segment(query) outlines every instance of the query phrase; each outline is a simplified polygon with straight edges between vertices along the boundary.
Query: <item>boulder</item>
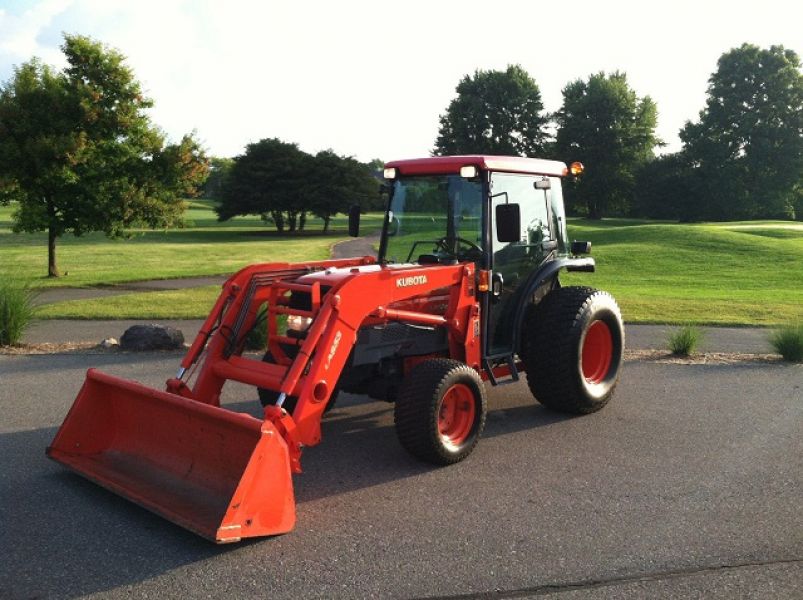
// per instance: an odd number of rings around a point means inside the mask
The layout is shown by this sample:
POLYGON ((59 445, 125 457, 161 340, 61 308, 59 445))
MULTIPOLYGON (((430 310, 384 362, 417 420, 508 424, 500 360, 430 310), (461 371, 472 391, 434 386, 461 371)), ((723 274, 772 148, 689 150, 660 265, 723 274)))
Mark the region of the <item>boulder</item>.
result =
POLYGON ((120 348, 123 350, 135 351, 166 350, 183 348, 184 342, 184 337, 181 331, 172 327, 156 324, 149 324, 145 325, 134 325, 126 330, 120 339, 120 348))
POLYGON ((111 337, 103 340, 100 344, 101 348, 108 349, 115 348, 119 346, 119 342, 115 337, 111 337))

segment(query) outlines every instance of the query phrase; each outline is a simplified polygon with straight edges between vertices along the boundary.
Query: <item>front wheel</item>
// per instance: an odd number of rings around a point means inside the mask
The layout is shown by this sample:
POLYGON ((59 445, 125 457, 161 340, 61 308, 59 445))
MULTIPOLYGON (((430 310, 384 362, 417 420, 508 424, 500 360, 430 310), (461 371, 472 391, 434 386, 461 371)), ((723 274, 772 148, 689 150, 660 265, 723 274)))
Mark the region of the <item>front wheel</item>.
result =
POLYGON ((464 459, 471 453, 478 442, 485 424, 487 404, 483 382, 475 370, 461 362, 449 359, 431 359, 416 365, 406 376, 399 390, 394 409, 395 424, 398 437, 403 447, 420 460, 439 465, 449 465, 464 459))
POLYGON ((550 409, 562 412, 585 414, 599 410, 610 400, 619 378, 624 350, 624 329, 619 308, 615 301, 608 293, 585 287, 567 287, 553 290, 537 305, 529 309, 522 334, 522 356, 525 366, 529 388, 539 402, 550 409))

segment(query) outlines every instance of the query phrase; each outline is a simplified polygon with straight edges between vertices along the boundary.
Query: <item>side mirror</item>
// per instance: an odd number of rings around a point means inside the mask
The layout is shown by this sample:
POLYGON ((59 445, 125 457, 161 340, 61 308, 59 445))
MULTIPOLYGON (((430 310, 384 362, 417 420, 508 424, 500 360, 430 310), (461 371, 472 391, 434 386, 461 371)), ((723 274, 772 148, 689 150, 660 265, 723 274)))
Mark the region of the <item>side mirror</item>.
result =
POLYGON ((521 240, 521 225, 520 208, 519 204, 509 204, 501 204, 497 205, 495 210, 496 228, 496 237, 501 242, 516 242, 521 240))
POLYGON ((349 209, 348 218, 348 233, 350 237, 359 237, 360 213, 360 208, 358 205, 354 205, 349 209))

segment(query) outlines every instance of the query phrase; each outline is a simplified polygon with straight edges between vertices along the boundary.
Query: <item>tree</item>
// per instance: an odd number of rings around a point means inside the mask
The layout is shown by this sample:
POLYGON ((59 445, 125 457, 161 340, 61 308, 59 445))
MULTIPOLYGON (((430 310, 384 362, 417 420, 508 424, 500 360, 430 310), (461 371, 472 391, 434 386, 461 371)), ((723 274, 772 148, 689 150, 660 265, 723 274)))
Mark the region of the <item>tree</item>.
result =
POLYGON ((311 172, 304 192, 313 213, 324 221, 323 231, 328 232, 332 215, 339 213, 347 213, 352 204, 366 208, 374 204, 374 199, 378 197, 379 181, 372 176, 370 168, 351 157, 339 156, 330 149, 317 153, 313 159, 311 172))
POLYGON ((219 199, 222 195, 226 180, 234 164, 234 160, 230 158, 210 157, 210 170, 209 175, 204 184, 202 194, 204 198, 213 199, 219 199))
POLYGON ((48 231, 48 275, 54 277, 59 275, 56 259, 56 240, 69 231, 77 236, 90 231, 102 231, 110 237, 122 236, 128 227, 141 224, 153 227, 165 227, 180 224, 183 210, 182 195, 191 195, 206 176, 207 166, 203 152, 192 135, 185 136, 178 145, 165 145, 163 136, 150 122, 144 111, 153 104, 143 96, 139 84, 120 53, 86 37, 65 35, 62 49, 69 65, 60 73, 34 59, 15 69, 13 77, 0 88, 0 202, 18 201, 13 227, 15 231, 48 231))
POLYGON ((311 157, 295 145, 271 137, 248 145, 244 154, 235 158, 222 192, 221 203, 216 209, 220 222, 238 215, 260 215, 264 220, 273 222, 279 232, 283 232, 286 226, 291 232, 304 227, 306 211, 311 207, 301 192, 308 182, 311 157))
POLYGON ((708 99, 697 123, 688 122, 680 133, 684 152, 702 184, 697 190, 697 205, 702 218, 719 220, 775 217, 788 218, 793 214, 803 182, 803 77, 800 60, 795 52, 776 45, 764 50, 748 43, 723 54, 719 59, 716 72, 709 78, 708 99))
POLYGON ((642 165, 636 173, 632 214, 653 219, 673 219, 688 222, 696 220, 695 199, 694 191, 699 185, 695 172, 691 169, 682 151, 658 157, 642 165))
POLYGON ((473 77, 465 75, 456 88, 457 96, 449 105, 445 114, 440 117, 440 130, 435 144, 434 155, 462 154, 487 154, 533 156, 541 154, 548 137, 545 130, 548 120, 544 114, 540 91, 536 83, 520 65, 509 65, 505 71, 475 71, 473 77))
POLYGON ((331 150, 326 150, 312 156, 300 150, 296 144, 284 142, 278 139, 265 139, 248 145, 244 154, 236 157, 223 187, 222 200, 217 210, 219 220, 223 221, 237 215, 259 214, 265 221, 272 221, 281 233, 286 227, 290 232, 304 229, 307 211, 323 219, 325 232, 329 230, 331 217, 340 212, 346 212, 354 204, 369 207, 372 199, 377 196, 379 183, 371 174, 370 168, 350 157, 341 157, 331 150))
POLYGON ((582 161, 586 168, 584 174, 573 183, 566 186, 567 205, 574 211, 581 209, 591 218, 597 219, 612 212, 625 213, 630 205, 635 179, 635 174, 639 167, 653 156, 653 148, 661 143, 654 133, 657 121, 657 107, 648 95, 640 99, 627 83, 626 74, 618 72, 608 75, 602 72, 589 76, 588 81, 578 80, 569 83, 563 90, 563 104, 555 116, 558 127, 556 142, 556 154, 567 162, 582 161))

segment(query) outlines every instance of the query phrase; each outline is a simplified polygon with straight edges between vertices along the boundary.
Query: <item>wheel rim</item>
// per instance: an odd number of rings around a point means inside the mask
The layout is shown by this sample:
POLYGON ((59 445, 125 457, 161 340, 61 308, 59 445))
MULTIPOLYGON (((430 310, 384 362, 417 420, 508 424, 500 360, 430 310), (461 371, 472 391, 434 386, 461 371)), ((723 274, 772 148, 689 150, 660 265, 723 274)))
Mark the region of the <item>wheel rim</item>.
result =
POLYGON ((597 320, 592 323, 587 332, 582 351, 582 367, 583 375, 589 383, 597 384, 603 381, 609 371, 613 356, 613 338, 609 327, 605 322, 597 320))
POLYGON ((469 436, 473 427, 476 412, 474 395, 471 389, 463 384, 455 384, 448 389, 444 395, 438 417, 438 427, 441 438, 449 445, 460 446, 469 436))

